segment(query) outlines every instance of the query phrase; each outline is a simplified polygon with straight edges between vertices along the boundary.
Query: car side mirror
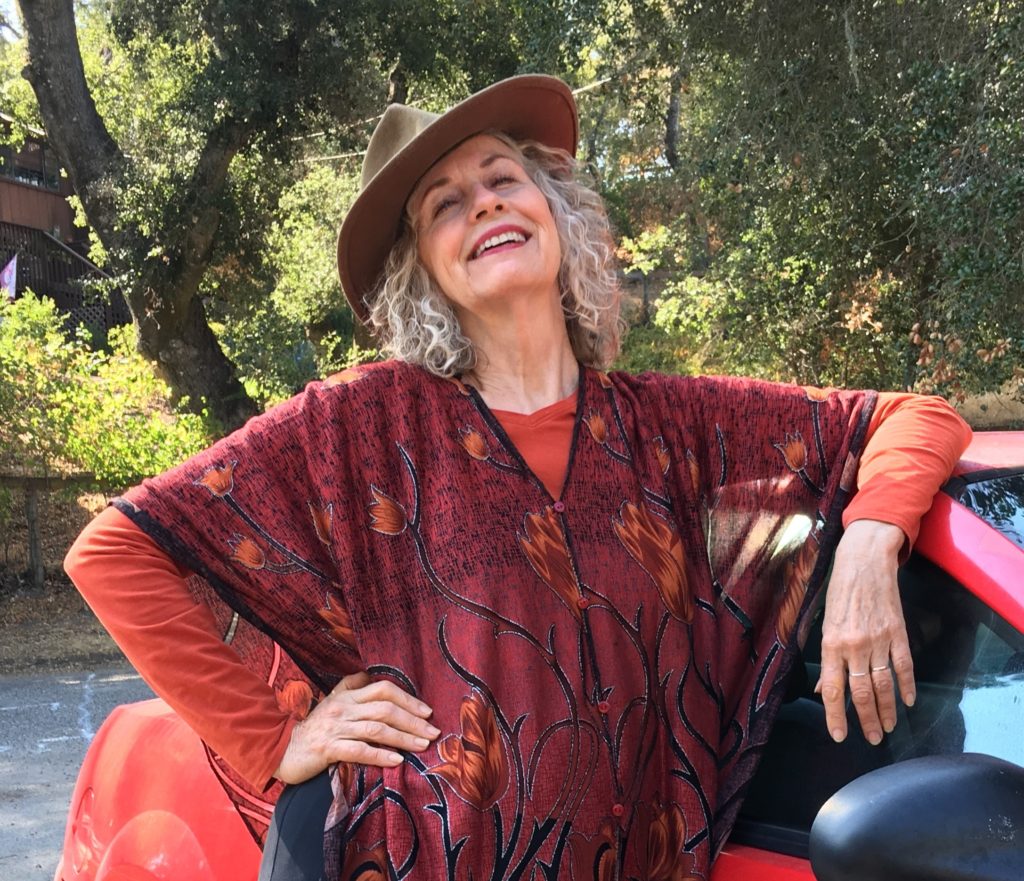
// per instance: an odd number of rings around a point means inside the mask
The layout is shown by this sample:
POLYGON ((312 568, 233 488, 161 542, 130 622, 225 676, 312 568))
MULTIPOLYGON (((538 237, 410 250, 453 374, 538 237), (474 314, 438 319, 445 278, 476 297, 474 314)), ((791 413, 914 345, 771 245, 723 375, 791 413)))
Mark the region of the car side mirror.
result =
POLYGON ((1002 881, 1024 880, 1024 767, 986 755, 964 754, 916 758, 875 770, 847 784, 822 806, 813 824, 809 843, 810 861, 817 881, 1002 881))

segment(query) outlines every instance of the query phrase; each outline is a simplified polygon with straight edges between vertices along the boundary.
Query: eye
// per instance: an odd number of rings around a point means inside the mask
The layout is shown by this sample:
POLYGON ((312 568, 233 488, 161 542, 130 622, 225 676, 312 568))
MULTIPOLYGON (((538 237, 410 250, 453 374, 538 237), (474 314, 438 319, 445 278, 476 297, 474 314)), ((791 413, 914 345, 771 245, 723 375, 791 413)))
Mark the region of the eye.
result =
POLYGON ((491 179, 491 186, 499 186, 518 182, 518 179, 510 173, 504 172, 506 173, 500 173, 491 179))
POLYGON ((444 213, 450 208, 455 205, 457 201, 455 197, 451 195, 447 195, 440 198, 435 204, 431 213, 432 218, 436 219, 444 213))

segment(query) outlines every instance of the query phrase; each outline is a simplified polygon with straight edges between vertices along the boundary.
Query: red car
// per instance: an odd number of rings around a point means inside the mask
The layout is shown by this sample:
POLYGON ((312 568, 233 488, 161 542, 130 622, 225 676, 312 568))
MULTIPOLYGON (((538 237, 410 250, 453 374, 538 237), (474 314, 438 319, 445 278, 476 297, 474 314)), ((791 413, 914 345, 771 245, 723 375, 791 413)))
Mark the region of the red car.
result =
MULTIPOLYGON (((972 864, 967 879, 1024 877, 1024 668, 1024 432, 979 433, 925 519, 914 553, 899 575, 919 694, 914 708, 902 708, 898 728, 876 748, 854 735, 838 746, 827 736, 821 701, 812 693, 818 670, 820 630, 812 633, 731 841, 715 864, 711 881, 815 881, 808 855, 811 827, 822 806, 840 789, 844 790, 821 814, 846 831, 852 814, 884 825, 862 832, 871 847, 845 846, 879 853, 888 849, 923 867, 919 875, 893 874, 898 879, 941 877, 928 861, 945 859, 942 846, 922 843, 937 827, 926 810, 882 803, 881 795, 895 791, 925 807, 936 805, 959 823, 967 822, 964 805, 972 792, 983 792, 990 778, 1011 795, 995 821, 987 813, 980 821, 994 841, 1008 841, 1008 850, 988 846, 998 865, 989 876, 972 864), (918 812, 925 829, 901 829, 918 812), (996 759, 971 759, 970 752, 996 759)), ((96 736, 84 761, 73 796, 56 881, 250 881, 257 876, 259 851, 212 770, 198 739, 161 700, 152 700, 116 708, 96 736)), ((818 845, 814 863, 819 879, 871 878, 855 860, 818 845)), ((955 853, 967 849, 966 839, 952 838, 955 853)))

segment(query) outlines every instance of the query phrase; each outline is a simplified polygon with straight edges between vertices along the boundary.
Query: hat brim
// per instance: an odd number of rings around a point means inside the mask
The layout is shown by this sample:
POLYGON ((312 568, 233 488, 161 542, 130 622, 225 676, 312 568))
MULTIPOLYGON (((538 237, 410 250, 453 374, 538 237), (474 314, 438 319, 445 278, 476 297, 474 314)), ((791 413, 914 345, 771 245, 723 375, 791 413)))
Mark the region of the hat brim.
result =
POLYGON ((385 165, 362 190, 345 216, 338 236, 338 267, 344 293, 359 320, 365 322, 369 314, 364 299, 377 284, 389 253, 397 238, 406 201, 419 180, 435 162, 464 140, 485 131, 501 131, 518 140, 532 140, 575 154, 578 136, 578 121, 574 99, 568 86, 557 78, 538 75, 526 75, 503 80, 471 96, 442 115, 416 136, 385 165))

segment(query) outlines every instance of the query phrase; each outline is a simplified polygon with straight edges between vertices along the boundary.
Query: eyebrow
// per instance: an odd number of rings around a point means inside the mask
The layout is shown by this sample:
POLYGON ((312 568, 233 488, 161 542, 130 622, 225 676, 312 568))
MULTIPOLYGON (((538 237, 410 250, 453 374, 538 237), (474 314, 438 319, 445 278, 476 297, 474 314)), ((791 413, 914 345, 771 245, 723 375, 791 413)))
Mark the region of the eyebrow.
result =
MULTIPOLYGON (((420 198, 420 201, 416 209, 418 211, 426 203, 428 195, 436 189, 447 185, 451 182, 449 177, 443 177, 434 181, 425 189, 420 198)), ((507 154, 495 152, 490 154, 481 161, 479 168, 484 169, 490 166, 496 161, 500 159, 508 159, 514 161, 513 157, 507 154)))

